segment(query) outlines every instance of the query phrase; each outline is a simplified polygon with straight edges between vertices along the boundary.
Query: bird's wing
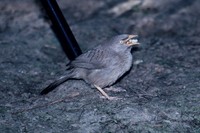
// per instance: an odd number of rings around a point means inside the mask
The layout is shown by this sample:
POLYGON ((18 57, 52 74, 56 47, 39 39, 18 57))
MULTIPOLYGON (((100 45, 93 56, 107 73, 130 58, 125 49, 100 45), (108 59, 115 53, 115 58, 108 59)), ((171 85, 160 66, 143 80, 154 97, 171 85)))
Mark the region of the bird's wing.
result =
POLYGON ((99 69, 103 68, 107 66, 109 61, 108 60, 113 57, 110 57, 110 51, 107 49, 102 49, 102 47, 98 47, 96 48, 91 50, 83 54, 78 57, 68 65, 72 66, 70 67, 75 67, 89 69, 99 69))

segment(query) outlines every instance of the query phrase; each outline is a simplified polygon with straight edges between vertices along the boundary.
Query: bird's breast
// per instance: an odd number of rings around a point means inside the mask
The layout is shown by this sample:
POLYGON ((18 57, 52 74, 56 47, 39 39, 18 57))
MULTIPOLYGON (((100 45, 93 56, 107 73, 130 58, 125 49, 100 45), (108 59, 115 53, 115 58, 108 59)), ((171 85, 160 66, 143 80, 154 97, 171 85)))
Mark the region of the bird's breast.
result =
POLYGON ((125 54, 121 56, 117 66, 119 68, 116 68, 116 72, 118 70, 119 71, 118 74, 119 78, 121 76, 131 68, 132 64, 132 57, 131 53, 126 53, 128 54, 125 54))
POLYGON ((131 53, 129 54, 128 54, 121 56, 119 60, 109 68, 107 70, 107 74, 104 78, 104 79, 107 83, 108 86, 112 85, 114 83, 126 72, 131 68, 132 64, 132 57, 131 53))
POLYGON ((109 86, 113 84, 126 72, 131 68, 132 62, 132 57, 131 53, 129 53, 123 54, 124 55, 120 54, 117 56, 112 57, 114 58, 110 58, 109 64, 107 67, 101 69, 97 69, 90 71, 91 73, 90 72, 87 78, 87 81, 93 84, 100 86, 102 88, 109 86))

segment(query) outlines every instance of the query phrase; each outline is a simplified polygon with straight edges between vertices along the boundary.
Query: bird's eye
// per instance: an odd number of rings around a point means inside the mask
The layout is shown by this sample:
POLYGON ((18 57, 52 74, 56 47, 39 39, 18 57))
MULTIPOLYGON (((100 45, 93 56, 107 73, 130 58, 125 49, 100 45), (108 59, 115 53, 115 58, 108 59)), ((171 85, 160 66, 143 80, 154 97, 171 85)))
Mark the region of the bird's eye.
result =
POLYGON ((122 44, 126 43, 124 44, 128 43, 126 42, 130 40, 128 40, 129 38, 128 37, 123 39, 119 42, 122 44))
POLYGON ((122 40, 119 42, 122 44, 125 42, 122 40))

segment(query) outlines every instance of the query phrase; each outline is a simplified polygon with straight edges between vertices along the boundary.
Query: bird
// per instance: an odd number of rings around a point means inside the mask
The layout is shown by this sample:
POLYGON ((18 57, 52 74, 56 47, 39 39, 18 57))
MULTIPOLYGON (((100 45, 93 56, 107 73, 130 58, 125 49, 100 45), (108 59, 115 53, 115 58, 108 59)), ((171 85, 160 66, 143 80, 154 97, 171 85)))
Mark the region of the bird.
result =
POLYGON ((123 75, 128 71, 129 71, 132 65, 132 56, 131 52, 132 46, 138 45, 139 43, 137 38, 138 36, 137 35, 127 34, 122 34, 113 37, 107 40, 100 44, 96 47, 80 55, 66 65, 67 67, 65 72, 58 78, 52 83, 44 89, 42 90, 40 94, 43 95, 48 93, 53 90, 60 85, 70 79, 78 79, 83 80, 87 83, 91 85, 91 87, 95 88, 102 93, 103 96, 109 100, 113 99, 103 90, 103 88, 108 87, 112 85, 123 75))

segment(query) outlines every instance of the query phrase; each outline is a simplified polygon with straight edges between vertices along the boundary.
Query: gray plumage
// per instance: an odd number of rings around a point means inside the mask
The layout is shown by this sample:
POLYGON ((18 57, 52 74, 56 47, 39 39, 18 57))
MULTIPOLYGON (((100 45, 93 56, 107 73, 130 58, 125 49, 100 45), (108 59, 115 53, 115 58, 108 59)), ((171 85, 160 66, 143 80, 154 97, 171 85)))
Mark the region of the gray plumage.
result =
POLYGON ((72 61, 67 65, 68 69, 66 70, 65 74, 51 84, 41 92, 41 94, 45 94, 51 91, 61 84, 69 79, 81 79, 88 83, 89 84, 99 86, 100 88, 104 88, 113 84, 126 72, 131 68, 132 64, 132 60, 131 49, 132 45, 138 44, 136 40, 133 41, 132 39, 137 36, 133 35, 130 35, 124 34, 123 35, 119 35, 114 37, 109 40, 108 40, 96 47, 79 56, 73 61, 72 61))

